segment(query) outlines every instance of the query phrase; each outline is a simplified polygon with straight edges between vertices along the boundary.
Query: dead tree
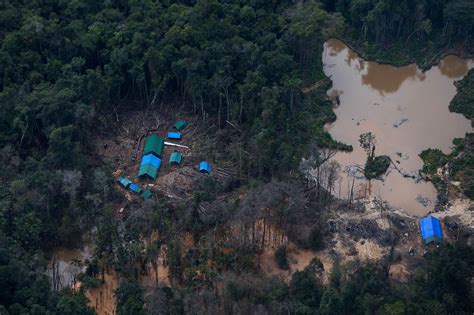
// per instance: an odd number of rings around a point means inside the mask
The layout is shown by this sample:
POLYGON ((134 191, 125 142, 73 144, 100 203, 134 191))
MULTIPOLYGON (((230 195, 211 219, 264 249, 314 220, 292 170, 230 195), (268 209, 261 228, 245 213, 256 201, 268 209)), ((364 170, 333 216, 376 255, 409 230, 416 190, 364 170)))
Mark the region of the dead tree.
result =
POLYGON ((56 257, 53 256, 51 264, 51 269, 52 287, 53 291, 58 291, 61 289, 62 285, 62 277, 59 268, 60 263, 59 262, 56 257))
POLYGON ((309 157, 301 163, 300 169, 305 175, 309 183, 310 182, 314 182, 314 185, 307 189, 307 191, 317 188, 317 194, 318 206, 322 205, 321 204, 322 196, 322 188, 328 189, 328 187, 324 187, 323 182, 323 166, 338 152, 334 149, 326 148, 321 148, 314 144, 310 146, 309 157))

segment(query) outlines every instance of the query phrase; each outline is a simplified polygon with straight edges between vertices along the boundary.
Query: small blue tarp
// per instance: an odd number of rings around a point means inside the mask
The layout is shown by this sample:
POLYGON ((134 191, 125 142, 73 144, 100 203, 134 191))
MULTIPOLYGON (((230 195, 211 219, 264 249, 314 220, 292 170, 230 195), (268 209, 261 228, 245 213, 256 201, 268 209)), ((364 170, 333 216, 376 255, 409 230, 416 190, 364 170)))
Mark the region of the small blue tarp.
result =
POLYGON ((139 186, 134 183, 132 183, 129 187, 130 190, 135 192, 139 194, 143 191, 142 190, 139 186))
POLYGON ((443 239, 443 234, 440 219, 430 215, 420 219, 419 223, 422 236, 422 238, 425 244, 428 244, 432 242, 441 242, 443 239))
POLYGON ((211 169, 210 164, 206 161, 202 161, 200 162, 199 171, 205 173, 210 173, 211 169))
POLYGON ((168 132, 168 138, 171 139, 179 139, 177 140, 181 139, 181 133, 177 132, 168 132))
POLYGON ((161 164, 161 159, 152 154, 147 154, 142 157, 142 160, 140 166, 146 165, 149 164, 153 166, 154 168, 159 169, 161 164))

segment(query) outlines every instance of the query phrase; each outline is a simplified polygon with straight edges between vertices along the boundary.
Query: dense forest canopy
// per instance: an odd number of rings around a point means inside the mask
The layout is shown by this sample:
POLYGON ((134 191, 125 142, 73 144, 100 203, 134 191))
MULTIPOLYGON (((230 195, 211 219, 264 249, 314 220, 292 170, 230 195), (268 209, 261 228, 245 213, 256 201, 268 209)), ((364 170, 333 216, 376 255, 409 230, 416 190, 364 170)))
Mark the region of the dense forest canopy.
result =
POLYGON ((329 12, 339 11, 351 27, 355 28, 362 38, 380 43, 389 44, 399 41, 409 42, 419 40, 442 40, 442 44, 448 44, 459 40, 465 42, 472 40, 474 23, 472 19, 474 12, 474 2, 467 0, 457 0, 453 1, 445 0, 404 1, 382 0, 342 0, 328 1, 322 1, 329 12))
POLYGON ((323 40, 341 26, 342 20, 332 18, 315 2, 296 7, 290 3, 270 4, 258 3, 240 4, 203 1, 194 4, 147 1, 122 1, 99 4, 95 2, 42 1, 25 3, 9 1, 2 3, 3 24, 1 29, 2 49, 0 96, 2 163, 3 192, 13 202, 5 207, 5 231, 22 239, 23 245, 32 248, 55 245, 58 241, 58 228, 65 224, 64 233, 73 233, 70 224, 80 224, 111 199, 107 169, 88 168, 87 154, 93 150, 94 134, 106 127, 108 118, 120 107, 127 109, 153 106, 162 101, 178 106, 184 102, 196 113, 216 119, 219 125, 229 120, 250 126, 244 138, 259 148, 256 167, 263 172, 288 168, 298 163, 297 146, 289 140, 298 128, 318 129, 303 123, 315 120, 320 124, 332 114, 329 103, 319 100, 322 118, 305 118, 304 112, 315 111, 310 99, 303 102, 299 89, 303 83, 303 69, 316 59, 317 76, 323 76, 318 55, 323 40), (29 222, 24 234, 20 233, 22 222, 29 222))
MULTIPOLYGON (((0 249, 0 313, 21 314, 27 313, 88 314, 84 298, 65 291, 58 294, 49 291, 44 272, 43 251, 58 245, 77 245, 83 232, 97 227, 102 238, 96 250, 107 252, 112 246, 105 241, 119 234, 108 225, 116 196, 109 165, 100 164, 92 158, 96 134, 108 128, 119 111, 154 108, 160 105, 183 109, 225 129, 227 121, 239 125, 243 131, 236 140, 253 155, 251 175, 266 180, 296 169, 310 142, 323 146, 347 148, 331 139, 321 126, 336 118, 324 93, 331 84, 322 71, 321 51, 325 40, 333 36, 344 37, 353 42, 374 45, 381 51, 392 45, 413 45, 414 51, 421 46, 444 48, 457 47, 472 48, 474 32, 474 2, 466 0, 393 1, 389 0, 282 1, 243 0, 237 1, 71 0, 7 0, 0 3, 0 249), (320 90, 306 95, 300 90, 320 80, 324 83, 320 90)), ((298 285, 320 286, 304 274, 295 278, 287 290, 304 306, 291 309, 303 313, 315 308, 326 314, 342 309, 349 313, 363 312, 362 308, 337 299, 341 288, 315 292, 318 296, 304 296, 298 285)), ((360 305, 395 308, 401 305, 387 306, 364 291, 364 300, 360 305)), ((452 310, 459 297, 468 294, 450 288, 446 311, 452 310)), ((140 295, 140 290, 129 283, 122 291, 140 295)), ((127 304, 127 294, 121 294, 118 303, 127 304)), ((466 312, 472 311, 472 305, 460 304, 466 312)), ((173 300, 172 293, 166 292, 167 299, 173 300)), ((433 303, 423 310, 436 308, 433 303)), ((429 297, 440 300, 445 297, 429 297)))

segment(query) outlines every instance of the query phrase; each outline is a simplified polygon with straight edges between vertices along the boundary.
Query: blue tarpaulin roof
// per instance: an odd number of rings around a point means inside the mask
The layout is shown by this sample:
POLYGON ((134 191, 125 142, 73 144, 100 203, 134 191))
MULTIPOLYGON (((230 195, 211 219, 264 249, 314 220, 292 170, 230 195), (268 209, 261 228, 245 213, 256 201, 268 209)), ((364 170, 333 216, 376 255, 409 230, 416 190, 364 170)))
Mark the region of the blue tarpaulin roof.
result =
POLYGON ((168 138, 171 139, 181 139, 181 133, 177 132, 168 132, 168 138))
POLYGON ((147 176, 153 179, 157 178, 156 177, 161 164, 161 159, 152 154, 147 154, 142 157, 138 174, 139 177, 147 176))
POLYGON ((150 164, 154 167, 158 169, 159 169, 161 162, 161 161, 159 158, 152 154, 147 154, 142 157, 141 166, 143 165, 150 164))
POLYGON ((140 194, 142 191, 142 190, 139 186, 134 183, 132 183, 129 187, 129 189, 135 192, 140 194))
POLYGON ((210 164, 206 161, 201 161, 200 164, 199 168, 200 172, 210 173, 211 169, 210 164))
POLYGON ((441 223, 439 219, 430 215, 430 216, 425 217, 420 219, 419 224, 420 222, 420 228, 423 240, 426 244, 436 241, 440 242, 443 238, 443 235, 441 223))

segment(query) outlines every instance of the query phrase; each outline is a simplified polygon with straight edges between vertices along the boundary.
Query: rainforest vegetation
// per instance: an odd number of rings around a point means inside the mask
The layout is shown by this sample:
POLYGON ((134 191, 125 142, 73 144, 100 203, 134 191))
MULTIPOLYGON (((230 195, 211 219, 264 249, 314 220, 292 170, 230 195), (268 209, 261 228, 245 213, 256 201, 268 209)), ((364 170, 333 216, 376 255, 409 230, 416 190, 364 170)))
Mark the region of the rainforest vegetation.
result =
MULTIPOLYGON (((419 156, 424 160, 424 165, 421 172, 429 176, 431 181, 434 183, 438 190, 438 203, 444 205, 448 201, 446 195, 447 187, 448 183, 442 178, 442 174, 438 174, 438 169, 446 166, 449 180, 463 182, 463 191, 464 195, 474 201, 474 134, 469 132, 464 139, 454 139, 452 153, 446 154, 438 149, 428 149, 422 152, 419 156)), ((449 105, 450 110, 464 115, 467 118, 471 120, 472 125, 474 121, 474 70, 470 70, 466 76, 461 80, 456 82, 457 93, 449 105)))
MULTIPOLYGON (((329 288, 323 286, 314 271, 321 266, 316 262, 309 269, 295 274, 289 284, 259 277, 254 260, 258 252, 251 246, 241 245, 231 254, 212 254, 217 267, 208 271, 194 259, 180 254, 179 232, 189 231, 198 239, 233 215, 247 216, 250 206, 232 204, 218 213, 199 218, 197 211, 200 202, 213 199, 224 190, 211 182, 202 182, 192 202, 171 207, 161 195, 158 202, 144 205, 139 215, 124 223, 114 216, 118 195, 111 172, 114 166, 102 162, 94 155, 96 135, 111 129, 116 116, 132 110, 157 109, 158 105, 182 110, 205 119, 223 133, 232 131, 227 121, 238 126, 241 132, 229 139, 250 154, 248 190, 258 196, 273 179, 284 181, 293 176, 309 147, 351 149, 332 139, 323 129, 323 124, 336 118, 325 93, 332 83, 324 75, 320 56, 326 39, 340 36, 370 57, 397 64, 413 61, 427 65, 446 50, 471 55, 474 45, 474 2, 466 0, 395 1, 391 0, 285 1, 242 0, 238 1, 70 0, 6 0, 0 4, 0 314, 93 314, 84 295, 70 290, 52 291, 45 270, 49 251, 58 246, 78 247, 84 232, 95 231, 95 254, 82 280, 86 287, 95 285, 94 278, 106 265, 127 276, 117 292, 117 314, 155 314, 188 312, 196 307, 204 312, 214 306, 193 305, 203 300, 224 305, 226 312, 246 309, 274 313, 371 314, 472 313, 473 249, 468 247, 442 247, 431 255, 408 283, 387 285, 387 270, 380 266, 341 266, 333 270, 329 288), (137 281, 136 263, 145 258, 139 243, 141 235, 156 229, 165 236, 145 251, 151 258, 163 241, 169 245, 170 272, 176 286, 158 289, 150 302, 137 281), (216 276, 225 278, 224 294, 216 297, 210 287, 216 276), (208 276, 206 281, 190 275, 196 265, 208 276), (305 94, 300 89, 322 81, 315 91, 305 94)), ((308 239, 298 239, 298 231, 287 228, 300 246, 315 249, 322 245, 316 218, 296 205, 293 213, 282 207, 278 211, 279 220, 289 226, 307 217, 314 231, 308 239)), ((466 154, 453 165, 470 183, 465 194, 472 197, 472 155, 466 154)), ((451 108, 472 118, 472 100, 464 88, 451 108)), ((320 211, 330 199, 318 191, 314 206, 320 211)), ((285 268, 285 247, 276 254, 281 266, 285 268)), ((277 191, 290 191, 290 186, 280 185, 277 191)), ((229 158, 238 158, 237 150, 229 158)))

